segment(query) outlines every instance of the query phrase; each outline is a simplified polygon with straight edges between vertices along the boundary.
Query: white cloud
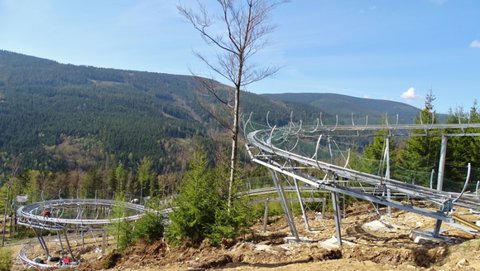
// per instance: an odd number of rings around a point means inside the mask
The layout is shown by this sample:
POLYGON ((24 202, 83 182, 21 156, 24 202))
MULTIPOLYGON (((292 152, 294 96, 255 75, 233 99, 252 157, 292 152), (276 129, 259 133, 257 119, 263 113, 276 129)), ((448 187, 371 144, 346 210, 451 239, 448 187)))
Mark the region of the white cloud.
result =
POLYGON ((399 96, 404 99, 409 101, 419 99, 420 97, 420 96, 416 94, 416 92, 415 88, 411 87, 404 92, 399 96))
POLYGON ((471 48, 480 48, 480 40, 475 40, 471 42, 470 45, 471 48))

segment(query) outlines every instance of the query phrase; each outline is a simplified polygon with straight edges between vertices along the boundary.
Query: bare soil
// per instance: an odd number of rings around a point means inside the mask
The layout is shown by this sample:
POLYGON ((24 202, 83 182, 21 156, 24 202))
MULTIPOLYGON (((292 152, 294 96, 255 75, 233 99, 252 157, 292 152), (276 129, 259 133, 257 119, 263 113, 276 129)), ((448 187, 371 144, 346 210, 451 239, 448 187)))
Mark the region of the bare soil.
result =
MULTIPOLYGON (((179 247, 170 246, 161 240, 150 245, 138 243, 127 250, 124 254, 110 253, 103 255, 93 252, 84 255, 80 270, 117 270, 203 270, 207 269, 222 270, 384 270, 480 270, 480 241, 477 236, 460 231, 446 224, 441 225, 445 241, 425 240, 415 243, 412 239, 412 230, 432 232, 436 220, 397 210, 391 217, 385 216, 385 210, 381 210, 381 215, 377 214, 370 205, 361 203, 346 211, 346 216, 342 221, 342 234, 344 243, 341 249, 332 242, 335 231, 333 218, 328 216, 322 218, 316 213, 308 213, 311 232, 307 231, 302 217, 295 217, 297 227, 303 242, 286 242, 290 232, 283 216, 271 217, 265 233, 261 221, 252 227, 252 231, 241 240, 236 242, 226 241, 218 247, 213 247, 206 241, 197 247, 186 244, 179 247)), ((466 210, 457 210, 456 213, 473 222, 480 219, 466 210)))

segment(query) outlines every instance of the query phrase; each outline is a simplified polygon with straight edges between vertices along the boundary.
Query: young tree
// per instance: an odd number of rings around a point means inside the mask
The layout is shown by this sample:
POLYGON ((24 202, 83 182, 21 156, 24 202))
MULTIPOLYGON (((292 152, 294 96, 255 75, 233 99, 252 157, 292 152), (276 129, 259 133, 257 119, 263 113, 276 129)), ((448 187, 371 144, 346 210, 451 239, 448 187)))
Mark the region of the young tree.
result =
POLYGON ((127 173, 122 163, 119 163, 115 170, 114 174, 116 182, 117 187, 116 188, 116 192, 119 193, 124 193, 126 188, 127 177, 127 173))
MULTIPOLYGON (((398 153, 398 164, 400 167, 395 173, 395 177, 404 180, 411 179, 418 184, 426 185, 428 184, 431 170, 438 168, 438 157, 440 150, 440 137, 430 136, 415 136, 407 140, 404 148, 398 153)), ((425 107, 424 107, 415 121, 418 124, 426 124, 437 123, 436 116, 434 109, 433 103, 436 98, 430 91, 425 100, 425 107)), ((422 129, 415 133, 426 133, 422 129)))
POLYGON ((113 221, 107 229, 114 238, 117 244, 117 249, 122 252, 130 245, 133 239, 132 232, 132 225, 125 219, 127 212, 125 197, 122 192, 118 192, 115 196, 115 203, 111 217, 113 221))
POLYGON ((143 199, 144 195, 149 195, 151 181, 155 178, 155 174, 152 171, 152 164, 153 164, 152 160, 146 157, 144 157, 141 161, 138 166, 137 173, 137 177, 140 184, 140 202, 143 203, 143 199), (144 187, 146 191, 144 192, 144 187), (144 186, 147 185, 147 187, 144 186))
POLYGON ((216 195, 214 180, 208 166, 208 160, 203 152, 197 150, 194 154, 190 165, 190 169, 185 177, 184 181, 181 185, 179 194, 174 203, 175 209, 169 216, 171 223, 168 228, 167 235, 168 239, 174 243, 179 243, 183 241, 188 240, 194 243, 200 243, 211 230, 211 226, 215 220, 215 210, 218 205, 218 198, 216 195))
MULTIPOLYGON (((171 223, 167 229, 166 236, 168 240, 174 243, 179 243, 184 241, 188 241, 194 244, 199 244, 207 237, 213 244, 217 244, 224 238, 234 238, 250 225, 250 216, 245 204, 240 199, 232 201, 232 205, 228 209, 227 202, 227 193, 228 189, 227 184, 223 181, 228 170, 228 167, 218 165, 215 171, 209 167, 209 163, 203 150, 200 148, 195 151, 188 171, 183 182, 180 187, 180 192, 173 203, 174 211, 169 216, 171 223)), ((235 191, 235 185, 232 190, 235 191)))
POLYGON ((0 193, 1 194, 6 194, 0 198, 4 199, 4 207, 3 205, 4 213, 3 221, 2 240, 2 247, 4 246, 6 230, 6 219, 9 212, 9 206, 11 203, 13 199, 13 195, 16 195, 18 191, 16 191, 18 189, 12 189, 12 187, 18 188, 18 187, 15 182, 16 176, 19 170, 20 166, 20 157, 18 156, 14 156, 11 160, 11 175, 9 176, 9 180, 8 182, 3 184, 2 189, 3 190, 5 190, 5 193, 0 193))
MULTIPOLYGON (((480 138, 469 136, 463 137, 450 137, 448 141, 448 145, 446 159, 446 164, 445 177, 451 182, 445 183, 446 189, 451 188, 457 191, 462 188, 467 174, 467 164, 470 163, 473 169, 470 177, 470 181, 478 180, 479 175, 480 159, 479 155, 480 151, 480 138)), ((450 110, 449 115, 447 119, 447 123, 480 123, 480 115, 475 101, 469 112, 465 112, 463 108, 458 108, 454 111, 450 110)), ((466 132, 478 133, 480 129, 470 128, 466 132)), ((458 129, 452 132, 462 133, 462 130, 458 129)))
POLYGON ((163 237, 164 228, 161 215, 154 212, 146 212, 140 219, 135 222, 133 232, 133 237, 135 241, 142 241, 150 244, 159 239, 163 237))
POLYGON ((95 198, 96 196, 96 188, 100 186, 102 181, 101 176, 96 169, 92 169, 80 178, 80 184, 79 182, 80 189, 80 193, 81 197, 86 198, 95 198))
MULTIPOLYGON (((384 157, 386 145, 386 138, 389 132, 386 129, 377 131, 372 143, 365 146, 363 153, 362 158, 356 157, 354 154, 351 160, 351 165, 354 169, 373 174, 382 175, 385 173, 385 161, 381 161, 386 157, 384 157)), ((389 138, 389 151, 390 157, 394 156, 393 154, 396 148, 395 144, 391 138, 389 138)))
POLYGON ((40 171, 36 170, 29 170, 27 171, 26 171, 24 175, 25 175, 26 183, 25 192, 28 196, 29 201, 32 202, 36 202, 40 200, 40 188, 39 181, 40 171))
MULTIPOLYGON (((183 6, 178 7, 179 12, 186 18, 201 35, 208 44, 213 46, 218 50, 216 62, 208 59, 200 53, 195 53, 210 69, 234 85, 234 89, 226 99, 211 80, 201 80, 202 86, 222 104, 227 107, 232 121, 230 126, 231 136, 231 148, 228 205, 230 208, 232 196, 232 188, 235 181, 239 124, 240 93, 247 85, 265 78, 275 73, 279 69, 272 67, 260 68, 251 63, 251 58, 266 45, 266 37, 275 29, 268 23, 268 16, 273 9, 284 1, 266 0, 217 0, 220 10, 220 14, 210 14, 198 0, 198 12, 194 11, 183 6), (219 29, 211 27, 216 23, 221 23, 224 32, 219 33, 219 29)), ((219 116, 209 111, 212 116, 218 120, 219 116)))

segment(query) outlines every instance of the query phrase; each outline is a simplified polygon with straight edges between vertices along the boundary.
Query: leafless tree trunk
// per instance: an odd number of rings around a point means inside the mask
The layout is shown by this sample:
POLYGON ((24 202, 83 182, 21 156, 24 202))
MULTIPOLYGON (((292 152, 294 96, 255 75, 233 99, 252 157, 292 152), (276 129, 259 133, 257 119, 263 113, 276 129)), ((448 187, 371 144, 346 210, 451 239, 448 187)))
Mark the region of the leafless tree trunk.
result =
MULTIPOLYGON (((228 205, 230 209, 232 197, 232 188, 235 181, 238 143, 240 99, 240 92, 248 85, 272 75, 279 69, 275 67, 260 68, 251 62, 251 57, 266 45, 266 36, 273 31, 274 27, 268 23, 268 15, 274 8, 285 1, 281 0, 216 0, 221 10, 220 14, 209 14, 204 6, 198 0, 198 10, 194 11, 183 6, 178 6, 179 11, 193 26, 207 43, 218 49, 216 61, 211 61, 198 52, 195 53, 210 69, 233 84, 233 94, 225 98, 211 80, 202 80, 203 87, 228 109, 232 119, 229 128, 231 132, 231 145, 230 172, 228 192, 228 205), (219 33, 217 27, 214 31, 211 27, 216 23, 222 24, 223 32, 219 33)), ((220 116, 213 116, 218 120, 220 116)), ((210 111, 211 116, 216 114, 210 111)))
MULTIPOLYGON (((3 222, 2 239, 1 246, 3 247, 5 243, 6 233, 6 220, 8 213, 8 209, 11 197, 10 192, 12 186, 18 170, 20 165, 20 160, 19 156, 14 156, 11 162, 11 173, 9 182, 4 185, 7 185, 7 193, 5 201, 4 213, 3 222)), ((12 219, 14 218, 9 218, 12 219)), ((11 237, 11 232, 10 235, 11 237)))

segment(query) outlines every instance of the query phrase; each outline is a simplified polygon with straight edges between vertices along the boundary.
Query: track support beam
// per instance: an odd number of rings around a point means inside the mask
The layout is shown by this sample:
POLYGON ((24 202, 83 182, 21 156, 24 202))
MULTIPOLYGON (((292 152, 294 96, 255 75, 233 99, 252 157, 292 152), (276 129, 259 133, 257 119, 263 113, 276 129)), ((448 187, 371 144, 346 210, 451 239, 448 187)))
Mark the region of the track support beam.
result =
POLYGON ((287 222, 290 228, 292 235, 295 239, 296 241, 300 241, 300 240, 291 211, 289 207, 288 206, 283 188, 281 184, 276 171, 270 170, 272 177, 279 196, 281 204, 286 216, 287 222))

